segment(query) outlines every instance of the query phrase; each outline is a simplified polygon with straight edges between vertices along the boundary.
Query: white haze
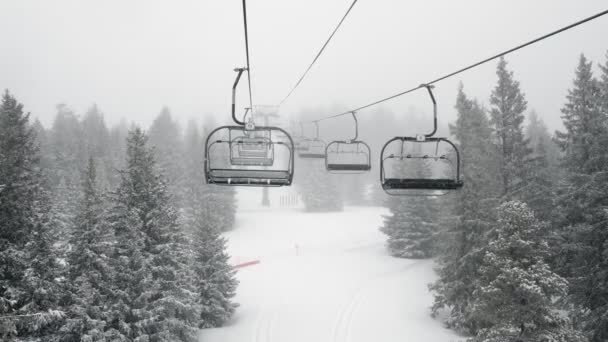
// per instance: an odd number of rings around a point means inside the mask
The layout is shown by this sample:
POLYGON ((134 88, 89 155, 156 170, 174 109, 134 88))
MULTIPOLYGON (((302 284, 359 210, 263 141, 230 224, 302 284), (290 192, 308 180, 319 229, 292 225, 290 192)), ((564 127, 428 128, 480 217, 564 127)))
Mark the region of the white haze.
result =
MULTIPOLYGON (((212 115, 223 121, 228 115, 234 67, 245 65, 241 1, 167 1, 1 0, 0 5, 0 89, 9 88, 32 114, 47 125, 52 121, 57 103, 66 103, 80 114, 94 102, 100 106, 109 122, 116 122, 123 117, 147 126, 166 104, 180 121, 212 115)), ((440 0, 434 1, 360 0, 339 32, 301 87, 282 109, 281 114, 300 113, 304 108, 310 118, 331 114, 332 109, 349 109, 414 86, 507 48, 605 9, 608 4, 605 0, 566 1, 561 0, 467 1, 440 0)), ((248 4, 251 46, 252 77, 255 104, 273 104, 280 101, 300 75, 349 5, 351 0, 250 0, 248 4)), ((597 63, 605 61, 608 21, 605 17, 509 56, 508 60, 527 97, 530 109, 535 108, 553 130, 560 127, 560 110, 581 52, 597 63)), ((458 82, 462 81, 468 94, 486 102, 495 81, 495 62, 439 84, 436 90, 442 122, 454 119, 453 108, 458 82)), ((429 99, 421 92, 386 103, 383 107, 395 113, 406 113, 409 107, 427 108, 429 99)), ((242 86, 239 106, 245 107, 245 90, 242 86)))

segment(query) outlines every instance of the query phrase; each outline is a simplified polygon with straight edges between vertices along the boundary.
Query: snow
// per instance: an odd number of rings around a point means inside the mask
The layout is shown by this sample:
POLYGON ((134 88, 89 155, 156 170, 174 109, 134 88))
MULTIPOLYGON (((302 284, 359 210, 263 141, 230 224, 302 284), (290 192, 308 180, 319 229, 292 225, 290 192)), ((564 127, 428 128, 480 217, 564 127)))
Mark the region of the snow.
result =
MULTIPOLYGON (((426 286, 435 279, 432 260, 410 260, 390 257, 385 250, 385 236, 377 230, 387 212, 385 208, 347 207, 344 212, 311 214, 296 208, 254 208, 261 197, 260 192, 248 191, 239 195, 241 205, 234 230, 225 234, 233 264, 259 260, 259 264, 240 268, 237 275, 240 282, 236 298, 240 306, 232 320, 225 327, 201 330, 200 341, 210 342, 329 341, 333 342, 358 341, 407 341, 446 342, 464 340, 429 316, 432 297, 426 286)), ((274 204, 277 194, 273 192, 270 197, 274 204)))

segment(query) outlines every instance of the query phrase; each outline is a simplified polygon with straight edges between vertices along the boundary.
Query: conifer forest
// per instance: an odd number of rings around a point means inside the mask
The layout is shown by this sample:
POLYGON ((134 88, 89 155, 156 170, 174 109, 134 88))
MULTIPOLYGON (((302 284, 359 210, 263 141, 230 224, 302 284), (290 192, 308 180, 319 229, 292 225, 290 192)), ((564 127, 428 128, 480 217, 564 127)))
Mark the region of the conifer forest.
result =
MULTIPOLYGON (((189 4, 205 11, 208 24, 197 23, 194 12, 172 18, 154 5, 126 5, 125 12, 102 24, 103 13, 115 13, 115 3, 73 23, 52 20, 78 36, 77 22, 85 39, 108 48, 106 71, 81 61, 89 53, 76 43, 68 55, 36 55, 30 46, 39 33, 35 18, 86 11, 61 0, 55 12, 44 13, 10 0, 0 6, 0 36, 11 36, 8 26, 21 27, 3 45, 0 67, 0 341, 31 342, 313 341, 342 342, 384 341, 471 342, 608 342, 608 43, 608 9, 594 15, 588 6, 574 17, 564 14, 577 6, 556 5, 555 20, 536 25, 522 17, 522 33, 499 29, 457 37, 466 27, 447 29, 449 13, 441 13, 433 33, 446 44, 499 34, 514 37, 487 47, 445 51, 444 64, 429 66, 434 57, 421 56, 413 47, 409 58, 398 46, 390 54, 374 29, 391 31, 403 41, 410 39, 399 13, 407 4, 389 4, 395 13, 382 12, 370 1, 335 1, 324 14, 300 4, 235 0, 227 4, 189 4), (190 55, 183 38, 161 34, 190 29, 204 25, 205 54, 190 55), (282 14, 295 10, 324 29, 300 27, 262 9, 269 7, 282 14), (175 94, 194 84, 219 90, 182 103, 175 94), (142 80, 131 98, 121 81, 137 73, 142 80), (278 53, 298 60, 289 69, 270 65, 278 53), (401 79, 399 83, 382 84, 370 76, 382 70, 382 63, 402 70, 382 71, 379 79, 401 79), (98 84, 99 102, 88 85, 65 86, 71 78, 98 84), (365 58, 349 60, 355 45, 374 41, 373 49, 357 48, 365 58), (408 77, 410 67, 433 79, 422 84, 408 77), (144 71, 158 68, 161 60, 173 66, 148 78, 144 71), (55 80, 51 67, 65 64, 65 79, 55 80), (120 46, 122 39, 138 54, 135 62, 120 46), (286 90, 281 101, 272 100, 263 93, 286 90), (183 73, 196 83, 179 82, 169 74, 183 73), (198 58, 210 69, 186 69, 198 58), (163 55, 149 58, 138 53, 164 50, 163 55), (276 90, 274 77, 292 88, 276 90), (224 70, 224 63, 238 63, 236 70, 224 70), (550 45, 564 36, 568 44, 550 45), (547 77, 541 88, 533 79, 547 77), (545 51, 564 51, 551 58, 545 51), (410 65, 417 58, 430 64, 410 65), (111 84, 122 91, 104 89, 111 84)), ((499 4, 479 4, 479 13, 467 9, 469 25, 486 11, 494 21, 519 11, 524 1, 515 1, 500 15, 499 4)), ((59 36, 39 42, 48 51, 64 51, 59 36)), ((434 11, 432 4, 417 5, 421 18, 434 11)))

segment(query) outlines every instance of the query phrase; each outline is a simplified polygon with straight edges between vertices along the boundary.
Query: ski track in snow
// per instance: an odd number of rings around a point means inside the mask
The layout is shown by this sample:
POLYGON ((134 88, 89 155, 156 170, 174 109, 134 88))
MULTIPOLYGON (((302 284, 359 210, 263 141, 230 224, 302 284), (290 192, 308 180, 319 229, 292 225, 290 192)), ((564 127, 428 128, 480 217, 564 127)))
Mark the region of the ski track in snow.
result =
POLYGON ((234 264, 258 259, 261 263, 239 269, 237 275, 240 282, 235 299, 240 305, 232 320, 223 328, 207 329, 200 331, 200 342, 274 342, 291 341, 347 342, 392 341, 455 342, 464 340, 429 316, 432 297, 426 286, 435 279, 432 260, 410 260, 390 257, 384 248, 385 236, 378 231, 386 208, 347 208, 341 213, 308 214, 294 209, 265 209, 241 211, 237 214, 237 228, 225 234, 234 264))

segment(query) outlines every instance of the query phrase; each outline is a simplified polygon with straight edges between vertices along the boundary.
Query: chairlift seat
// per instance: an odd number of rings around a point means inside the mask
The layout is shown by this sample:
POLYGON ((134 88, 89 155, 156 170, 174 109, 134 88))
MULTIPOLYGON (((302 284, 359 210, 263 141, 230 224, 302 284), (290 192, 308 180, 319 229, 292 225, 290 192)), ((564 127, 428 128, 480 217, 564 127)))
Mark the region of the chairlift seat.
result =
POLYGON ((382 186, 385 191, 396 190, 455 190, 459 189, 463 186, 463 182, 452 179, 409 179, 389 178, 384 180, 382 186))
POLYGON ((371 170, 371 166, 368 164, 327 164, 325 168, 329 171, 360 171, 362 172, 371 170))
POLYGON ((320 153, 310 152, 307 150, 304 152, 302 152, 297 155, 301 158, 308 159, 324 159, 325 157, 325 153, 320 153))
POLYGON ((291 182, 291 174, 287 171, 263 170, 224 169, 213 169, 208 172, 207 177, 208 184, 229 185, 247 185, 280 186, 289 185, 291 182))

